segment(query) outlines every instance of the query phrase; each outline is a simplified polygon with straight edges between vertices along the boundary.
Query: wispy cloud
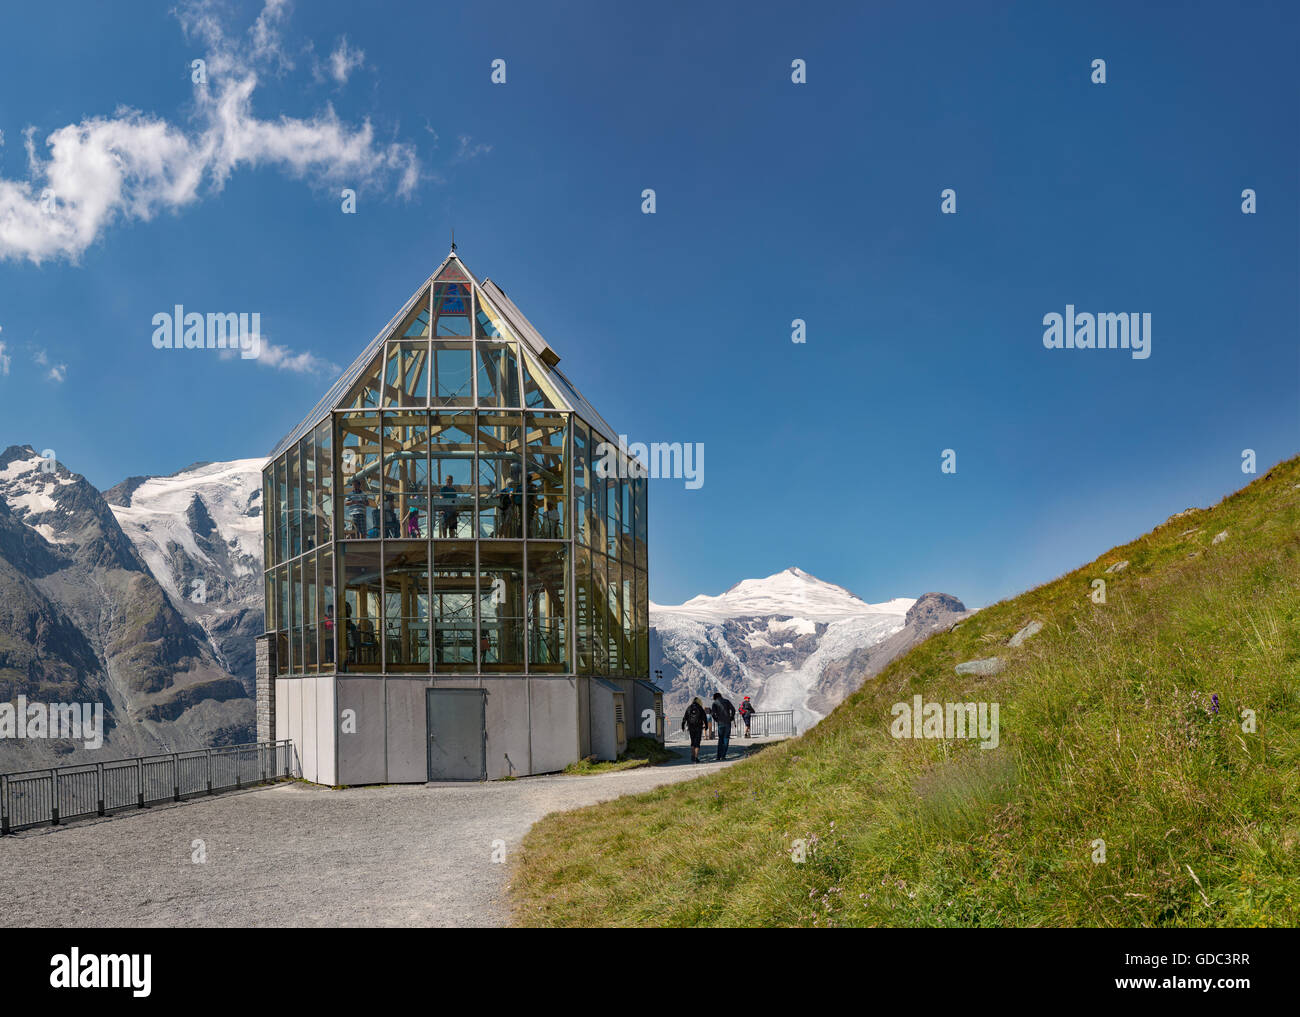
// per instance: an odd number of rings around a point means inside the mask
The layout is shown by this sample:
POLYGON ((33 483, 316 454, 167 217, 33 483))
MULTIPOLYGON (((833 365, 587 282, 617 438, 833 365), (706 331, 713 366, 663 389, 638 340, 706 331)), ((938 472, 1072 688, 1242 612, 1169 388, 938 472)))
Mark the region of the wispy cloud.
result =
POLYGON ((48 369, 45 375, 46 379, 59 383, 65 382, 67 375, 67 365, 62 363, 52 363, 44 350, 38 349, 33 352, 33 360, 37 365, 48 369))
MULTIPOLYGON (((0 376, 9 376, 11 365, 11 356, 7 355, 7 348, 5 342, 0 342, 0 376)), ((3 332, 3 327, 0 325, 0 332, 3 332)))
MULTIPOLYGON (((296 352, 284 346, 277 345, 268 341, 262 336, 257 336, 258 357, 254 358, 255 362, 265 367, 303 374, 320 375, 336 375, 342 372, 340 367, 308 351, 296 352)), ((242 356, 237 349, 221 350, 221 359, 234 359, 242 356)))
POLYGON ((335 50, 330 54, 329 61, 330 74, 339 85, 346 84, 353 70, 358 69, 364 66, 365 54, 363 50, 349 46, 347 37, 343 36, 335 50))
POLYGON ((237 169, 272 165, 293 177, 324 185, 392 187, 399 196, 410 196, 422 175, 413 144, 377 142, 369 119, 354 127, 341 122, 331 105, 310 118, 258 119, 251 108, 261 72, 280 72, 293 67, 279 35, 288 11, 288 0, 268 0, 245 38, 230 38, 212 0, 188 0, 176 12, 185 33, 205 46, 207 83, 195 85, 193 125, 181 127, 155 115, 120 106, 111 116, 96 116, 55 129, 45 140, 48 158, 38 156, 33 127, 23 133, 29 168, 27 180, 0 179, 0 260, 76 259, 116 221, 148 221, 164 211, 174 212, 200 200, 204 191, 219 192, 237 169))
POLYGON ((454 162, 466 162, 480 155, 492 152, 492 145, 483 143, 474 143, 472 137, 467 135, 460 135, 458 139, 458 148, 454 162))

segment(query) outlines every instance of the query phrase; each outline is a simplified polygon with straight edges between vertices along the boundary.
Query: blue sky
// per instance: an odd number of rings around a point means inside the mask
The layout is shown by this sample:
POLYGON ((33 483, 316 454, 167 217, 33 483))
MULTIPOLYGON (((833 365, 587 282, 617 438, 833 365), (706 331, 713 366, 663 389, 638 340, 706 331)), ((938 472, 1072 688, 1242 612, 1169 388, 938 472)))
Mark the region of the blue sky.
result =
POLYGON ((0 444, 33 443, 103 488, 130 474, 169 473, 194 461, 264 456, 445 255, 452 226, 467 265, 501 284, 559 352, 568 375, 630 440, 704 443, 704 488, 665 479, 651 483, 651 598, 666 604, 795 565, 875 601, 943 589, 977 607, 1050 579, 1190 505, 1204 505, 1243 485, 1241 450, 1255 449, 1261 470, 1300 451, 1297 6, 1293 4, 614 4, 426 4, 236 4, 221 6, 72 4, 7 10, 0 51, 0 444), (259 310, 275 364, 153 349, 151 317, 179 302, 192 310, 259 310), (1070 303, 1080 311, 1152 313, 1152 352, 1044 349, 1042 317, 1070 303), (32 212, 41 191, 57 178, 61 200, 52 225, 32 212), (207 92, 190 83, 193 59, 209 61, 207 92), (341 214, 339 190, 357 190, 358 214, 341 214), (957 191, 957 214, 940 214, 942 189, 957 191), (792 319, 807 320, 808 343, 790 342, 792 319), (1257 191, 1258 213, 1241 214, 1242 189, 1257 191), (656 190, 657 214, 641 214, 642 189, 656 190), (939 472, 944 448, 957 451, 957 473, 939 472), (807 61, 807 84, 791 83, 793 59, 807 61), (490 82, 492 60, 506 60, 506 84, 490 82), (1106 84, 1091 83, 1093 59, 1106 60, 1106 84))

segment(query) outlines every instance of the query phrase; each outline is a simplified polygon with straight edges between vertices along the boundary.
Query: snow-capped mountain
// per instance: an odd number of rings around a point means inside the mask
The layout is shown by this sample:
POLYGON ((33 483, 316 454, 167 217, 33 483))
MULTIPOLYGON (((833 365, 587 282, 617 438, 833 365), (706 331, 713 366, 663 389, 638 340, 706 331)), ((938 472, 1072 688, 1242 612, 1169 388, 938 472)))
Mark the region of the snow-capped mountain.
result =
MULTIPOLYGON (((708 701, 717 690, 737 704, 748 694, 757 709, 765 711, 792 710, 800 732, 817 722, 866 677, 868 670, 845 666, 850 659, 905 633, 910 621, 924 615, 927 634, 933 628, 928 599, 947 595, 926 594, 926 611, 912 612, 921 602, 906 596, 871 605, 846 590, 794 567, 766 578, 744 580, 717 596, 699 595, 675 607, 650 603, 652 669, 662 670, 666 711, 679 717, 693 695, 708 701)), ((965 610, 955 598, 946 597, 943 613, 965 610)), ((876 661, 875 673, 886 661, 876 661)))
MULTIPOLYGON (((221 665, 204 632, 182 614, 119 525, 103 496, 85 478, 28 446, 11 446, 0 454, 0 702, 16 702, 18 695, 39 703, 102 703, 109 731, 104 758, 247 739, 251 733, 252 705, 242 684, 221 665)), ((85 747, 52 739, 0 739, 0 769, 50 763, 85 747)))
POLYGON ((263 459, 249 459, 220 463, 197 463, 167 477, 132 477, 104 493, 115 518, 151 571, 182 612, 205 630, 217 656, 227 670, 241 680, 250 696, 254 688, 254 638, 263 631, 261 487, 263 459))

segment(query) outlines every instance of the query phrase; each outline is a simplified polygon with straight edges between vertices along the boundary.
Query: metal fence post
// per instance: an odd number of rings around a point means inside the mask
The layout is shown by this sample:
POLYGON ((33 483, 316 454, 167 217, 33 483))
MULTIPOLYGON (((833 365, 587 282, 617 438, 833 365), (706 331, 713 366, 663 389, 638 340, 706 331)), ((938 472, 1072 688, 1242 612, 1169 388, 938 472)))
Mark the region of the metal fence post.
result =
POLYGON ((6 835, 10 833, 10 817, 9 784, 7 775, 0 775, 0 835, 6 835))
POLYGON ((58 772, 57 768, 51 768, 50 772, 51 778, 51 807, 52 825, 58 825, 59 821, 58 800, 58 772))
POLYGON ((179 802, 180 800, 179 777, 179 761, 177 753, 172 753, 173 771, 173 800, 179 802))
POLYGON ((138 807, 143 809, 145 807, 144 800, 144 792, 142 759, 138 758, 136 760, 137 786, 137 799, 138 807))
POLYGON ((96 770, 97 815, 101 817, 105 815, 104 777, 103 764, 97 762, 96 770))
POLYGON ((258 749, 259 761, 261 772, 261 782, 265 783, 267 779, 266 748, 265 743, 258 743, 258 749))
POLYGON ((206 771, 207 777, 206 782, 208 795, 213 794, 212 763, 212 755, 210 749, 205 749, 206 771))

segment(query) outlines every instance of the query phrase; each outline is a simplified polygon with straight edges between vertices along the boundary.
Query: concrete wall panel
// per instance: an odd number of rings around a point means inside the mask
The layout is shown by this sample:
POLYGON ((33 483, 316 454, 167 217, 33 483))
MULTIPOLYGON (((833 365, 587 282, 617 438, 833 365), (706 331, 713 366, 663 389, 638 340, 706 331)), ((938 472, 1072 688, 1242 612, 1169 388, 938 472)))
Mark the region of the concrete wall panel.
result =
POLYGON ((388 781, 395 783, 425 782, 428 778, 427 739, 427 680, 391 678, 386 679, 388 737, 387 751, 388 781))
POLYGON ((576 724, 578 678, 531 678, 532 719, 532 773, 543 773, 561 770, 579 757, 578 731, 576 724))
POLYGON ((521 678, 485 679, 483 686, 486 691, 487 771, 489 779, 529 774, 529 717, 527 679, 521 678))
POLYGON ((331 676, 322 676, 315 679, 316 687, 316 749, 317 783, 333 786, 338 783, 337 779, 335 755, 336 749, 337 715, 335 708, 335 679, 331 676))
POLYGON ((385 699, 383 678, 339 678, 337 688, 336 722, 339 726, 338 745, 339 770, 338 783, 350 785, 387 782, 385 699), (345 733, 342 726, 344 714, 349 710, 355 713, 355 733, 345 733))

